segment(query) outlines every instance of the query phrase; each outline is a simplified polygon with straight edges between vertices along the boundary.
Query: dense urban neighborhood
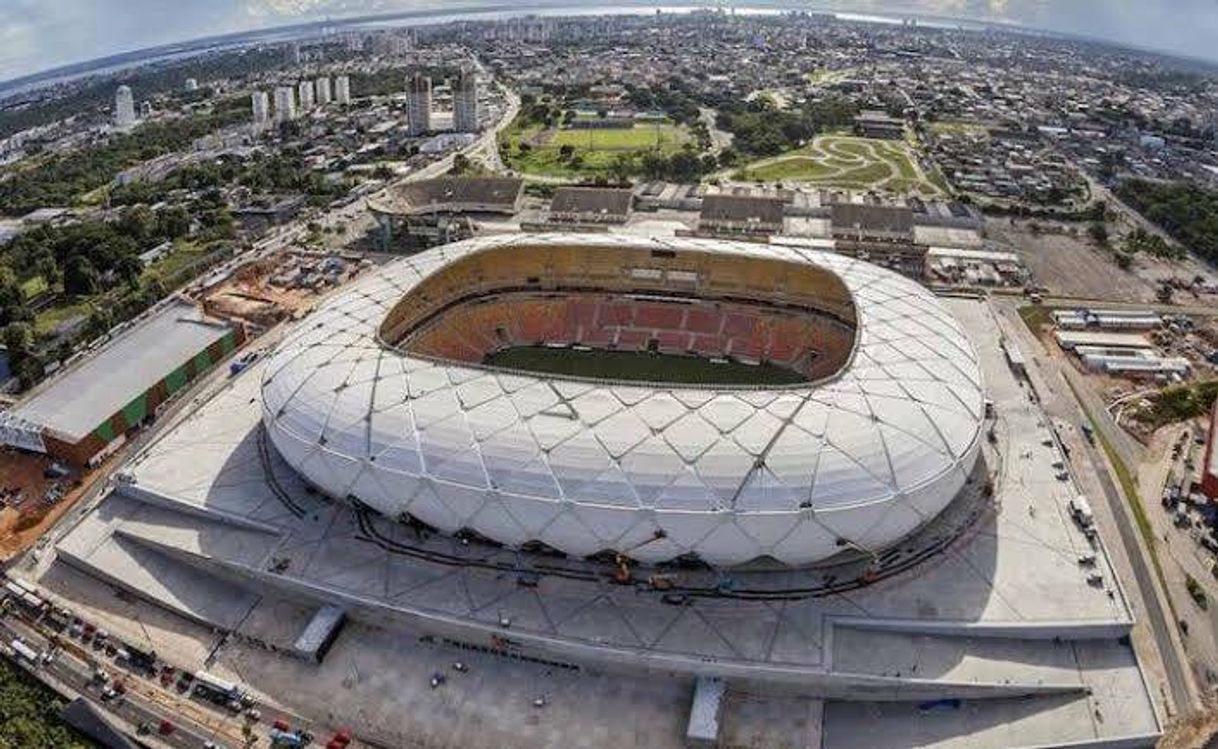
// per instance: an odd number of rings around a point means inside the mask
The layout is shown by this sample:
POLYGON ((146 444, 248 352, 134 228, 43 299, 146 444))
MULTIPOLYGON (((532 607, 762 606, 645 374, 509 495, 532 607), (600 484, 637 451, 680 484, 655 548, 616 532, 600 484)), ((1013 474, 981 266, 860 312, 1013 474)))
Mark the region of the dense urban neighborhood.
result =
POLYGON ((1057 34, 972 21, 722 8, 417 14, 325 21, 139 53, 0 86, 0 747, 812 747, 816 749, 1213 746, 1218 726, 1218 66, 1057 34))

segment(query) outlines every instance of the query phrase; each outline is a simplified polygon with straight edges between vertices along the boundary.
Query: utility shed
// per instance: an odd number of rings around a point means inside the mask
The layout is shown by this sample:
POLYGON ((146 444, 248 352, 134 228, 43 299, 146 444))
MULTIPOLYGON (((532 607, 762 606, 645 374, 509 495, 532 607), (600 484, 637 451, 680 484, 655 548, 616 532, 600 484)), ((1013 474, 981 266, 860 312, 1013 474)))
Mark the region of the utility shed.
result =
POLYGON ((293 646, 294 653, 303 659, 316 663, 320 663, 342 628, 346 617, 344 609, 331 605, 326 605, 318 609, 293 646))
POLYGON ((722 712, 726 691, 726 682, 717 677, 699 677, 696 683, 686 734, 686 745, 692 749, 710 749, 718 746, 722 712))

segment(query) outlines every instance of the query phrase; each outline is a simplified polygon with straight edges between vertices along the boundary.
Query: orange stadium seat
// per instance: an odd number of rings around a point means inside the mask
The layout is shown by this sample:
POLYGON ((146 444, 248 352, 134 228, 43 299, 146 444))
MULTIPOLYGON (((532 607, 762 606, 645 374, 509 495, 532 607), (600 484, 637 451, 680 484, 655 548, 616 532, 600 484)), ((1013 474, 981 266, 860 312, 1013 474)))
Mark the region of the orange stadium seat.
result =
POLYGON ((638 306, 633 325, 638 328, 657 330, 674 330, 681 327, 684 313, 684 307, 672 304, 642 302, 638 306))
POLYGON ((652 336, 657 340, 659 351, 666 353, 684 353, 689 351, 691 335, 683 331, 667 330, 658 330, 652 336))
POLYGON ((721 311, 716 309, 700 307, 692 307, 687 310, 684 328, 692 333, 701 334, 718 334, 723 324, 724 317, 721 311))
POLYGON ((617 348, 623 350, 644 350, 651 337, 647 332, 633 329, 619 329, 616 342, 617 348))

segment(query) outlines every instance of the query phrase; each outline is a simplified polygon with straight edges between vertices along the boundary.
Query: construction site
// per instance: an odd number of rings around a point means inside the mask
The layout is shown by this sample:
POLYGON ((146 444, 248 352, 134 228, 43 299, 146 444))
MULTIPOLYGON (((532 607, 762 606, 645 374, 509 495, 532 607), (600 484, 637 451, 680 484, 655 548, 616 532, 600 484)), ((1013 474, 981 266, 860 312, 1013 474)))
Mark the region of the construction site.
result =
POLYGON ((311 308, 320 294, 347 281, 373 263, 362 255, 341 255, 296 248, 289 248, 239 266, 199 289, 197 297, 208 315, 243 323, 257 333, 268 329, 285 320, 294 319, 311 308))

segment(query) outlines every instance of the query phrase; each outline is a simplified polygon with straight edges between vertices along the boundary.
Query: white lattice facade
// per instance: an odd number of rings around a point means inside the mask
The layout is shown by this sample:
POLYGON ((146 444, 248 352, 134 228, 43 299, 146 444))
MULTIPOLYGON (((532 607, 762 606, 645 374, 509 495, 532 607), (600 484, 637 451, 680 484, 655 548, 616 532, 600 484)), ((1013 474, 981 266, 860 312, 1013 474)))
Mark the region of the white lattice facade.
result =
POLYGON ((978 454, 985 402, 977 357, 959 325, 932 294, 914 282, 871 264, 813 250, 720 241, 567 235, 519 235, 481 238, 445 246, 388 264, 362 279, 300 323, 271 356, 263 382, 263 420, 271 439, 286 461, 317 487, 337 499, 352 497, 390 517, 410 516, 448 533, 468 529, 512 547, 535 541, 574 556, 624 550, 640 562, 660 562, 691 553, 714 565, 733 565, 768 556, 793 566, 819 562, 849 547, 877 551, 901 540, 942 511, 962 488, 978 454), (425 278, 461 258, 518 244, 650 247, 679 255, 683 250, 775 259, 826 269, 842 280, 853 299, 858 329, 850 363, 829 381, 771 389, 624 384, 508 372, 416 357, 382 344, 379 328, 389 312, 425 278))

